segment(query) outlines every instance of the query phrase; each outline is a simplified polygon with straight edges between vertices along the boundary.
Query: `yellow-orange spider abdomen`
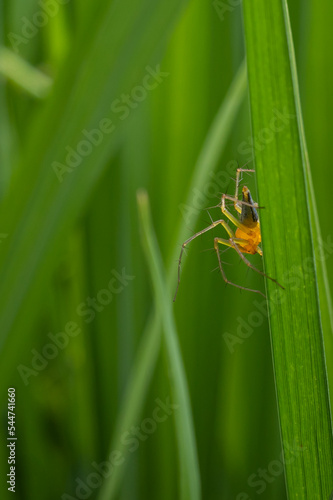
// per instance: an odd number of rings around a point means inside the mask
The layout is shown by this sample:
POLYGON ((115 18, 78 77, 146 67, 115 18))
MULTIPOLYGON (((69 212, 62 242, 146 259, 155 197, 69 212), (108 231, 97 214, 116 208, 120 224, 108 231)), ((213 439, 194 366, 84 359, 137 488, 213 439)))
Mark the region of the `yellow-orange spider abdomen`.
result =
POLYGON ((236 238, 242 239, 247 241, 247 244, 238 245, 241 251, 244 253, 254 254, 257 253, 257 248, 261 240, 260 225, 258 221, 257 226, 247 230, 245 233, 242 229, 238 228, 237 229, 235 234, 236 238))

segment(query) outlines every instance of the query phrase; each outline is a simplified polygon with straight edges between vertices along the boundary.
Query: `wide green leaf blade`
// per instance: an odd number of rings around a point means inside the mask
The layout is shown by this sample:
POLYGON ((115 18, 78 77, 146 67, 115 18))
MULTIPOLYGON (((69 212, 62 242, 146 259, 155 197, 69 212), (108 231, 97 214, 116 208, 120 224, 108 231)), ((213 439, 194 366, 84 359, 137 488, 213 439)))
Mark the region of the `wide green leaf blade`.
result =
POLYGON ((2 382, 15 365, 14 356, 17 360, 31 342, 25 333, 32 323, 38 311, 31 305, 38 302, 43 286, 58 258, 59 247, 90 197, 96 184, 108 166, 112 154, 118 146, 124 122, 115 108, 122 93, 129 92, 148 75, 151 89, 154 74, 158 84, 163 83, 163 76, 156 76, 155 71, 160 72, 158 62, 166 41, 165 32, 174 24, 186 2, 157 3, 150 0, 127 2, 112 2, 104 7, 104 16, 98 19, 99 24, 92 36, 84 39, 85 57, 78 57, 74 49, 41 114, 33 121, 23 154, 10 190, 0 210, 2 220, 7 222, 3 232, 9 235, 0 255, 1 276, 0 287, 0 315, 2 328, 0 337, 2 382), (94 135, 88 148, 77 156, 78 146, 83 140, 87 145, 87 135, 93 131, 94 135), (96 132, 104 120, 109 120, 102 136, 96 132), (55 170, 60 165, 65 166, 64 176, 56 175, 55 170), (103 57, 106 45, 112 48, 109 59, 103 57))
POLYGON ((327 499, 333 488, 332 468, 333 462, 332 430, 320 313, 313 230, 306 173, 306 155, 292 41, 286 2, 279 0, 268 2, 260 0, 254 5, 248 1, 243 4, 253 138, 255 146, 255 160, 260 205, 266 208, 260 212, 261 216, 265 271, 286 287, 284 292, 267 279, 268 304, 278 404, 285 463, 288 498, 327 499))

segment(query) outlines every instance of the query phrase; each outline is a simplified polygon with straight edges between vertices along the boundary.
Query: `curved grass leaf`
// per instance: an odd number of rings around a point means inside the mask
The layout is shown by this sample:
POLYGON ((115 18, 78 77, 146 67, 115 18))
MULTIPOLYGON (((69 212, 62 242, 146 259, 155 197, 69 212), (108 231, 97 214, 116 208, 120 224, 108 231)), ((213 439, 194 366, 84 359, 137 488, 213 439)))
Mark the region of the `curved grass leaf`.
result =
POLYGON ((37 98, 41 98, 47 95, 52 85, 52 79, 45 74, 30 65, 24 60, 16 54, 3 46, 0 46, 0 73, 7 79, 13 82, 29 94, 37 98))
POLYGON ((139 212, 147 260, 153 284, 157 311, 161 319, 169 362, 170 376, 174 402, 178 407, 175 413, 176 429, 179 452, 181 483, 181 498, 196 500, 201 499, 200 486, 200 476, 190 401, 186 378, 176 331, 175 321, 172 311, 172 306, 163 269, 162 259, 152 224, 147 193, 140 190, 138 197, 139 212))

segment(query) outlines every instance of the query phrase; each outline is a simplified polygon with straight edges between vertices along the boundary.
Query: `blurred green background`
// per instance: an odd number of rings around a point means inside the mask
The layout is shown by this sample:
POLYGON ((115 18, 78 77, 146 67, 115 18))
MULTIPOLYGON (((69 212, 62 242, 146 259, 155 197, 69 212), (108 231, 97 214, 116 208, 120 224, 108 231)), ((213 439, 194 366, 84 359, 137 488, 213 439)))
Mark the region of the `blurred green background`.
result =
MULTIPOLYGON (((214 173, 220 181, 210 185, 210 175, 201 189, 189 194, 193 171, 212 123, 244 58, 244 49, 241 2, 150 2, 101 0, 97 2, 14 0, 1 3, 0 100, 1 163, 0 192, 3 202, 0 225, 3 294, 9 297, 1 344, 1 491, 1 498, 10 498, 4 478, 8 472, 7 423, 7 387, 16 388, 16 497, 22 499, 101 498, 99 485, 82 487, 81 496, 77 496, 78 478, 87 486, 87 478, 109 455, 124 403, 131 405, 126 390, 154 304, 148 270, 141 244, 136 201, 137 188, 148 190, 157 237, 167 270, 175 247, 179 226, 186 222, 188 236, 211 223, 205 208, 218 204, 220 191, 234 192, 234 181, 230 173, 251 159, 253 151, 247 93, 239 93, 237 111, 214 173), (88 135, 96 144, 83 151, 80 163, 72 150, 88 135), (65 331, 74 322, 81 333, 71 337, 58 335, 59 348, 49 335, 65 331), (196 227, 187 224, 187 214, 198 214, 196 227), (104 122, 105 134, 94 132, 104 118, 113 122, 104 122), (70 153, 72 166, 58 173, 70 153), (42 354, 47 344, 53 344, 46 361, 42 354), (16 276, 16 284, 10 289, 10 276, 16 276), (112 292, 103 292, 112 278, 112 292)), ((174 309, 182 356, 188 382, 204 499, 286 499, 281 453, 268 324, 266 319, 252 328, 253 312, 264 306, 263 298, 225 285, 216 269, 213 238, 224 230, 218 229, 195 240, 184 258, 180 287, 174 309), (238 336, 239 342, 230 347, 227 334, 238 336), (249 332, 243 340, 238 334, 241 328, 249 332)), ((331 195, 333 143, 330 139, 333 107, 332 6, 328 1, 288 1, 297 59, 305 128, 324 242, 331 243, 331 215, 327 207, 331 195)), ((168 359, 162 342, 147 393, 137 394, 142 406, 128 430, 127 454, 112 499, 179 499, 179 462, 173 414, 183 406, 172 397, 168 359), (150 420, 167 400, 180 406, 160 422, 150 420), (141 427, 140 434, 134 437, 136 425, 141 427)), ((229 251, 222 255, 228 277, 247 287, 264 290, 264 283, 229 251)), ((333 275, 333 257, 326 259, 330 283, 333 275)), ((251 175, 246 181, 255 196, 255 178, 251 175)), ((218 207, 209 211, 215 220, 221 217, 218 207)), ((251 262, 260 267, 260 257, 255 255, 251 262)))

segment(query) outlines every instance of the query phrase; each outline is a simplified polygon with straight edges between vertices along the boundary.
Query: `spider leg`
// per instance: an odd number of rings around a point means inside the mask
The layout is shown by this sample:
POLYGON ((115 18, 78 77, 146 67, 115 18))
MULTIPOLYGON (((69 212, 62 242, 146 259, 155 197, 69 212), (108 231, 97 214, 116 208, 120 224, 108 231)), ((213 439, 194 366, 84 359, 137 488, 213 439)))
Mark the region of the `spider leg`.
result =
MULTIPOLYGON (((238 288, 256 293, 260 294, 261 295, 266 298, 266 297, 261 291, 244 287, 240 285, 234 283, 228 280, 223 269, 221 260, 219 252, 219 244, 225 245, 229 247, 235 248, 237 245, 233 243, 234 239, 235 238, 231 238, 228 240, 221 238, 216 237, 214 240, 214 247, 216 251, 217 256, 219 265, 219 267, 222 277, 227 284, 230 284, 238 288)), ((240 249, 239 252, 241 253, 240 249)))
MULTIPOLYGON (((240 256, 247 266, 261 275, 269 279, 275 283, 281 288, 284 290, 285 288, 275 279, 269 276, 255 267, 244 255, 241 250, 240 247, 249 243, 246 240, 237 238, 230 238, 230 240, 231 244, 240 256)), ((259 246, 258 248, 257 246, 257 251, 260 255, 262 255, 262 251, 259 246), (258 252, 259 248, 260 252, 258 252)))
MULTIPOLYGON (((221 202, 222 203, 217 206, 221 207, 222 212, 226 211, 226 205, 225 200, 229 200, 233 202, 235 208, 238 213, 241 213, 241 207, 242 205, 246 205, 252 207, 253 205, 256 209, 263 208, 265 207, 259 207, 258 203, 249 203, 245 201, 241 200, 239 200, 233 196, 226 194, 222 194, 221 202)), ((215 207, 208 207, 211 208, 217 208, 215 207)))
MULTIPOLYGON (((254 206, 251 204, 239 199, 239 185, 241 181, 240 176, 242 172, 255 172, 255 170, 251 169, 238 168, 236 172, 236 180, 235 195, 233 196, 225 194, 222 194, 221 205, 221 211, 235 224, 234 220, 238 220, 236 218, 232 219, 229 217, 230 213, 226 207, 225 200, 229 200, 233 202, 235 210, 240 214, 242 211, 242 205, 254 206)), ((264 207, 259 207, 258 203, 254 203, 255 208, 262 208, 264 207)))
POLYGON ((255 171, 254 169, 250 169, 238 168, 236 172, 236 180, 235 191, 235 195, 232 201, 234 201, 234 207, 238 213, 241 213, 241 203, 238 199, 239 193, 239 185, 241 181, 240 179, 241 173, 245 172, 249 172, 254 173, 255 171))
MULTIPOLYGON (((236 185, 235 196, 232 196, 225 194, 222 195, 221 204, 221 210, 224 215, 237 227, 241 229, 244 233, 249 233, 249 228, 240 223, 240 221, 227 209, 226 205, 225 200, 233 201, 235 210, 240 214, 242 210, 242 205, 247 205, 252 206, 251 204, 244 201, 238 199, 238 195, 240 179, 240 172, 254 172, 254 169, 244 169, 238 168, 236 174, 236 185)), ((257 208, 259 208, 257 202, 253 205, 257 208)))
MULTIPOLYGON (((234 232, 232 230, 227 223, 227 222, 222 219, 219 220, 214 222, 214 220, 211 225, 196 233, 185 241, 182 245, 180 255, 178 262, 178 278, 177 285, 173 301, 175 302, 179 286, 180 280, 180 274, 182 257, 186 246, 193 240, 199 236, 219 225, 219 224, 223 226, 227 232, 230 238, 234 238, 235 236, 234 232)), ((235 220, 238 222, 236 218, 235 220)))
POLYGON ((256 247, 256 251, 262 258, 263 254, 262 249, 258 246, 256 247))
MULTIPOLYGON (((244 233, 249 234, 252 232, 253 228, 250 228, 244 225, 227 209, 225 204, 225 200, 228 199, 234 201, 232 200, 236 199, 228 195, 223 194, 222 197, 221 206, 221 210, 224 215, 238 228, 242 230, 244 233)), ((238 201, 239 206, 243 204, 250 206, 254 206, 251 204, 241 200, 238 201)), ((261 208, 257 205, 259 204, 254 204, 255 208, 261 208)))
POLYGON ((234 198, 227 195, 223 195, 222 198, 221 210, 224 215, 238 228, 240 229, 244 232, 248 234, 250 231, 250 229, 244 225, 226 208, 225 203, 225 199, 231 199, 233 200, 234 198))

